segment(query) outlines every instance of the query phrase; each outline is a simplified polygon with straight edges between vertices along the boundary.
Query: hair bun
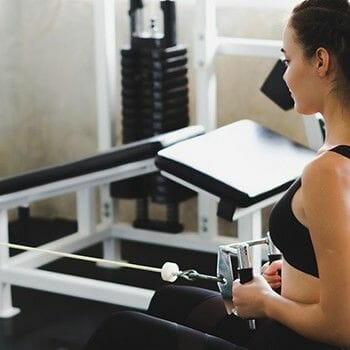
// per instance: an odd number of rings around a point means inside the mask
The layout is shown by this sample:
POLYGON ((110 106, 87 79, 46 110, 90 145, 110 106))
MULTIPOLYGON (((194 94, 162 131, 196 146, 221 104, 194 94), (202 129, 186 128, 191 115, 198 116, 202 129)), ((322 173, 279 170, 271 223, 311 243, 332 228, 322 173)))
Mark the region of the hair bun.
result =
POLYGON ((350 5, 348 0, 305 0, 300 3, 300 4, 295 7, 300 10, 307 8, 315 7, 332 10, 334 11, 345 12, 349 11, 350 5))

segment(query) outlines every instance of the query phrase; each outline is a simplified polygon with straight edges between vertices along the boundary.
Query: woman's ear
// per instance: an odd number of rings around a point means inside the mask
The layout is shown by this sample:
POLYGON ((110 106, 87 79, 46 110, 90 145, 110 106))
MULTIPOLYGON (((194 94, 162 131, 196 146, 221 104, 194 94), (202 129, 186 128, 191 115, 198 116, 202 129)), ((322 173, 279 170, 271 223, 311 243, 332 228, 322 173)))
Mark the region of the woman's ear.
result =
POLYGON ((330 54, 325 48, 321 47, 316 50, 316 67, 318 76, 322 78, 326 76, 330 69, 330 54))

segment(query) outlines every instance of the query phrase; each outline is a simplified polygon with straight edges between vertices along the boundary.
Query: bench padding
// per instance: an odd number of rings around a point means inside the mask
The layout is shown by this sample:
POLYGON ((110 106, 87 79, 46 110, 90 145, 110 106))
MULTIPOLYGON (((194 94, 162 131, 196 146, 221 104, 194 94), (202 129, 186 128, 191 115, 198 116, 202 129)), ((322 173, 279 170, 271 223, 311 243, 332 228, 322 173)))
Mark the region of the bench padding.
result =
POLYGON ((152 142, 152 143, 130 147, 121 148, 115 151, 108 152, 82 159, 77 161, 55 166, 38 169, 19 175, 7 178, 0 181, 0 195, 11 193, 67 179, 78 176, 108 169, 112 167, 122 165, 131 162, 138 161, 154 157, 155 153, 162 148, 160 142, 152 142))
POLYGON ((292 141, 285 137, 250 120, 241 120, 192 139, 184 141, 162 150, 158 154, 156 161, 158 168, 168 173, 220 198, 223 202, 229 202, 238 207, 247 207, 280 192, 285 191, 301 173, 303 168, 314 156, 315 152, 303 146, 292 141))
POLYGON ((130 163, 148 159, 154 158, 159 150, 180 141, 203 134, 203 127, 199 126, 191 126, 179 130, 155 136, 151 138, 116 147, 108 151, 82 159, 60 165, 38 169, 0 180, 0 195, 7 194, 55 182, 108 169, 130 163))

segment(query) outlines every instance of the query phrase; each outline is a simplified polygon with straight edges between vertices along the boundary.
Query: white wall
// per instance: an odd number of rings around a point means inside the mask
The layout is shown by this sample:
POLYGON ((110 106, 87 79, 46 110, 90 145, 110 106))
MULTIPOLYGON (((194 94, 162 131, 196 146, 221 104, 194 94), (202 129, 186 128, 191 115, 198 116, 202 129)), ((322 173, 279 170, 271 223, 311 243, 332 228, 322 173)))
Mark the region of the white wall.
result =
POLYGON ((0 0, 0 70, 1 74, 0 85, 0 104, 1 108, 0 139, 0 172, 2 175, 8 172, 15 171, 18 167, 18 159, 14 155, 12 148, 19 152, 20 148, 16 135, 16 131, 20 131, 21 120, 20 117, 18 100, 19 98, 19 74, 18 70, 19 64, 18 60, 20 47, 20 37, 18 29, 16 25, 19 21, 19 2, 16 0, 11 1, 4 0, 0 0))

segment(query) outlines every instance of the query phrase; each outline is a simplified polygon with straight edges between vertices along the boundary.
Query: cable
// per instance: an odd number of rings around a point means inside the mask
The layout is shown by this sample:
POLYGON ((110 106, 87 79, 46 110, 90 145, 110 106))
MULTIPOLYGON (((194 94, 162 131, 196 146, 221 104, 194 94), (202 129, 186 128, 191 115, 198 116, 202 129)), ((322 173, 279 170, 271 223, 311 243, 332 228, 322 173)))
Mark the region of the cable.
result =
POLYGON ((152 272, 161 273, 163 269, 159 268, 153 267, 135 264, 132 264, 120 261, 116 261, 105 259, 75 254, 61 252, 42 248, 39 248, 22 245, 17 244, 0 242, 0 246, 7 247, 20 250, 31 251, 45 253, 67 258, 84 261, 87 261, 97 263, 101 263, 108 264, 116 266, 145 271, 152 272))
POLYGON ((169 282, 175 282, 179 277, 191 281, 199 279, 215 281, 215 282, 226 283, 226 280, 221 276, 211 276, 198 273, 197 271, 192 269, 184 271, 180 271, 179 267, 176 263, 170 262, 165 262, 161 268, 129 263, 124 262, 92 257, 88 256, 61 252, 43 248, 32 247, 28 246, 11 243, 0 242, 0 246, 5 247, 26 251, 31 251, 44 253, 77 260, 98 263, 109 264, 115 266, 139 270, 151 272, 160 273, 163 280, 169 282))

